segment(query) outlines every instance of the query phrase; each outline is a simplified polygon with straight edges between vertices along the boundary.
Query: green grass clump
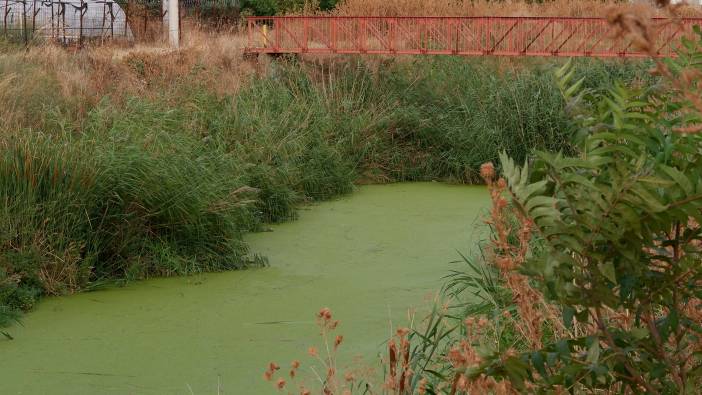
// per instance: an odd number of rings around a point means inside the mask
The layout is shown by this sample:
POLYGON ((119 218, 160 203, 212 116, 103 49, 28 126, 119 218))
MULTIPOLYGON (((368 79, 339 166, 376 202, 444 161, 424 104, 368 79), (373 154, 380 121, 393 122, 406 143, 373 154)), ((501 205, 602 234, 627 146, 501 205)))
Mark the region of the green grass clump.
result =
POLYGON ((3 304, 17 310, 28 310, 40 294, 63 294, 86 288, 96 281, 117 278, 140 278, 152 275, 184 274, 204 270, 220 270, 244 267, 247 262, 246 249, 241 240, 242 233, 255 228, 257 222, 249 208, 253 194, 233 173, 232 164, 222 155, 200 151, 179 135, 155 136, 150 142, 159 148, 145 148, 146 138, 134 143, 118 140, 123 136, 105 135, 100 141, 83 138, 31 136, 5 141, 0 159, 0 198, 3 202, 0 220, 0 293, 3 304))
MULTIPOLYGON (((16 318, 16 312, 29 310, 41 295, 69 293, 92 288, 110 281, 240 268, 263 262, 248 252, 242 236, 266 223, 294 219, 297 206, 303 202, 325 200, 352 191, 356 182, 383 182, 421 180, 445 180, 467 183, 476 182, 479 166, 504 150, 519 161, 527 159, 532 149, 571 151, 570 134, 564 103, 552 79, 550 63, 528 63, 498 71, 499 61, 436 57, 371 63, 349 58, 317 63, 297 61, 273 62, 263 74, 247 80, 235 94, 219 95, 199 82, 199 73, 213 72, 200 63, 183 78, 164 75, 146 83, 143 94, 130 92, 119 98, 119 80, 106 87, 100 100, 91 99, 89 84, 81 87, 84 96, 65 97, 66 82, 38 62, 15 56, 0 57, 0 85, 13 88, 0 92, 0 108, 8 109, 0 130, 0 326, 16 318)), ((645 64, 592 62, 583 69, 588 86, 597 87, 614 73, 645 81, 645 64)), ((140 81, 146 76, 120 76, 140 81)))
MULTIPOLYGON (((274 64, 266 77, 255 80, 235 98, 233 103, 217 122, 210 123, 208 131, 226 144, 240 143, 242 139, 254 141, 268 157, 282 158, 300 154, 298 148, 325 146, 340 155, 338 162, 346 161, 356 175, 374 181, 399 181, 445 179, 468 183, 479 182, 478 169, 483 162, 497 160, 497 153, 505 150, 520 161, 526 159, 534 148, 569 151, 571 127, 565 113, 565 105, 552 77, 553 63, 530 63, 503 68, 499 60, 436 57, 396 61, 385 61, 372 65, 358 61, 321 63, 283 62, 274 64)), ((646 75, 646 62, 610 63, 595 60, 583 62, 582 72, 587 86, 594 88, 609 83, 614 79, 653 81, 646 75)))

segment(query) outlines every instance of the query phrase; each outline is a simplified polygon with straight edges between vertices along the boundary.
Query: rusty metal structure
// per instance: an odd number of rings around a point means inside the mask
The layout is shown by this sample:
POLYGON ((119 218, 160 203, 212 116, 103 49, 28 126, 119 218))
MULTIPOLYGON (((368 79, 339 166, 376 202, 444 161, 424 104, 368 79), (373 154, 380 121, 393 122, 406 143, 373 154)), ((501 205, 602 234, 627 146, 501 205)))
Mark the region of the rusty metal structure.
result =
MULTIPOLYGON (((555 17, 357 17, 288 16, 284 17, 251 17, 247 19, 248 44, 244 51, 250 53, 283 54, 287 53, 348 54, 417 54, 478 56, 487 55, 505 56, 628 57, 647 57, 649 53, 641 51, 631 37, 622 36, 605 18, 555 17)), ((655 40, 654 56, 673 56, 682 36, 692 36, 693 25, 702 25, 702 18, 685 18, 677 20, 654 18, 652 22, 655 40)))

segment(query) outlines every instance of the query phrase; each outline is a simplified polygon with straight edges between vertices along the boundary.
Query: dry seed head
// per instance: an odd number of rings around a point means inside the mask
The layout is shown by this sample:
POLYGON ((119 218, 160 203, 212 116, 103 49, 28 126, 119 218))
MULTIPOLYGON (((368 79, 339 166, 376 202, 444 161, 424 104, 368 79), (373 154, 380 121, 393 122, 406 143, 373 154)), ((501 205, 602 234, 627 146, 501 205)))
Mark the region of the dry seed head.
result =
POLYGON ((407 368, 404 372, 405 383, 405 387, 409 387, 409 384, 413 375, 414 375, 414 371, 410 368, 407 368))
POLYGON ((517 356, 518 354, 516 350, 512 348, 510 348, 505 352, 505 356, 508 358, 512 358, 517 356))
POLYGON ((457 348, 455 347, 450 350, 448 354, 448 358, 453 367, 456 368, 462 367, 466 365, 466 359, 462 352, 457 348))
POLYGON ((355 379, 354 374, 350 372, 346 372, 344 375, 344 378, 346 382, 353 382, 355 379))
POLYGON ((395 382, 393 377, 388 377, 385 382, 385 385, 386 389, 390 390, 394 390, 395 389, 397 385, 395 382))
POLYGON ((322 308, 317 315, 318 318, 321 318, 328 321, 329 320, 331 320, 332 316, 331 310, 329 308, 325 307, 326 308, 322 308))
POLYGON ((482 329, 483 328, 488 324, 488 320, 484 317, 481 317, 478 321, 478 327, 482 329))
POLYGON ((402 327, 404 328, 398 328, 396 332, 397 334, 400 338, 404 338, 410 331, 410 329, 408 328, 402 327))
POLYGON ((343 340, 343 336, 341 335, 337 335, 335 339, 334 345, 334 349, 335 349, 341 344, 343 340))
POLYGON ((489 181, 493 179, 495 175, 495 171, 494 166, 491 162, 486 162, 481 165, 480 170, 480 174, 483 179, 487 181, 489 181))
POLYGON ((277 381, 276 385, 279 390, 281 390, 285 387, 286 383, 287 382, 283 379, 281 378, 277 381))
POLYGON ((507 257, 497 257, 495 263, 497 267, 503 271, 506 271, 512 269, 513 265, 512 264, 512 260, 507 257))
POLYGON ((468 381, 465 375, 461 374, 458 379, 456 387, 459 389, 463 391, 467 390, 468 385, 468 381))
POLYGON ((318 356, 318 352, 316 348, 314 347, 309 347, 308 352, 309 355, 313 357, 317 357, 318 356))
POLYGON ((390 372, 389 379, 394 380, 396 373, 396 369, 398 357, 398 352, 396 344, 394 340, 395 339, 391 339, 388 344, 389 362, 390 372))
POLYGON ((300 362, 298 360, 294 360, 291 364, 292 369, 298 369, 300 365, 300 362))
POLYGON ((424 395, 426 394, 426 390, 427 380, 426 378, 422 378, 419 382, 417 392, 420 395, 424 395))

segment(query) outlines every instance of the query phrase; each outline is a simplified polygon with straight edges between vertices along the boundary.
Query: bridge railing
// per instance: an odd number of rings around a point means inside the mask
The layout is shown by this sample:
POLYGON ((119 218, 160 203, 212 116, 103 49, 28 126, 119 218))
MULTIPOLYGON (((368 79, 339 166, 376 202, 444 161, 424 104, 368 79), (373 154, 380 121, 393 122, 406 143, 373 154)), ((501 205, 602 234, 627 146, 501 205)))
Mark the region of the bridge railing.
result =
MULTIPOLYGON (((360 17, 288 16, 284 17, 250 17, 247 24, 248 42, 245 52, 256 53, 400 54, 496 55, 503 56, 569 56, 618 57, 642 57, 650 55, 640 50, 630 37, 622 37, 605 18, 537 17, 360 17)), ((654 17, 652 24, 654 43, 653 53, 657 56, 672 56, 682 36, 692 37, 692 25, 702 25, 702 18, 688 18, 673 20, 654 17)))

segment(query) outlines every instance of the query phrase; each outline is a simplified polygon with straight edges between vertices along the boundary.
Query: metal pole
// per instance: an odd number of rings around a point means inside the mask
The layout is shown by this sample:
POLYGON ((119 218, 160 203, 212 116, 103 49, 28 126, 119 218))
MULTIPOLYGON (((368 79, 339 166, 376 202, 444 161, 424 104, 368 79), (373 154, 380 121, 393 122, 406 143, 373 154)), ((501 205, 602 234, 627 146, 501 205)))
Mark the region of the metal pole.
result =
POLYGON ((36 30, 36 16, 38 12, 37 9, 36 4, 36 0, 33 0, 32 11, 32 32, 35 32, 36 30))
POLYGON ((115 17, 113 3, 111 2, 109 3, 110 23, 110 37, 113 38, 114 38, 114 25, 115 17))
POLYGON ((124 10, 125 17, 124 26, 124 32, 125 38, 129 38, 127 33, 129 30, 130 7, 130 2, 131 1, 127 0, 124 10))
POLYGON ((78 44, 79 48, 82 48, 83 44, 83 32, 84 28, 83 24, 84 18, 84 9, 83 11, 84 6, 88 6, 84 3, 84 0, 80 0, 80 8, 79 13, 80 11, 80 15, 79 24, 80 22, 79 29, 79 35, 78 44))
POLYGON ((169 37, 170 47, 178 49, 180 40, 179 21, 179 7, 178 0, 168 0, 168 21, 169 37))
POLYGON ((62 25, 63 43, 65 46, 67 42, 66 35, 66 3, 62 2, 61 1, 61 5, 62 25))
POLYGON ((141 39, 141 41, 146 41, 147 39, 148 17, 148 2, 144 1, 143 7, 142 12, 143 10, 143 31, 141 39))
POLYGON ((5 4, 3 16, 3 29, 6 34, 8 29, 7 22, 7 17, 9 13, 8 4, 9 4, 9 0, 5 0, 5 4))
POLYGON ((57 40, 58 34, 58 30, 54 17, 54 5, 53 0, 50 4, 51 8, 51 34, 52 38, 56 38, 57 40), (55 27, 56 29, 56 34, 54 31, 55 27), (54 35, 55 33, 55 37, 54 35))
POLYGON ((163 32, 164 40, 168 39, 169 23, 168 10, 169 4, 169 0, 161 0, 162 4, 161 10, 162 32, 163 32))
POLYGON ((28 43, 27 21, 27 19, 26 0, 23 0, 21 4, 22 4, 22 21, 21 23, 24 41, 25 45, 29 44, 28 43))

